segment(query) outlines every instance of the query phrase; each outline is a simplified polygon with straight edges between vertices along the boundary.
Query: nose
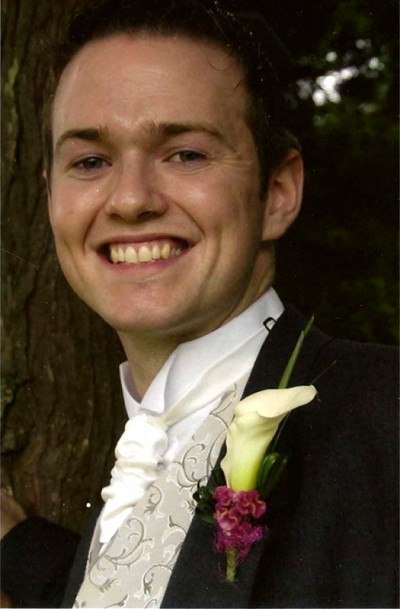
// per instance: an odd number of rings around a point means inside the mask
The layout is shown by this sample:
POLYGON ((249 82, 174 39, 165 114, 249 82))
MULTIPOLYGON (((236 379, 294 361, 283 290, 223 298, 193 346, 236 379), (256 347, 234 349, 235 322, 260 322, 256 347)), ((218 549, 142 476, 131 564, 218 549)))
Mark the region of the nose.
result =
POLYGON ((107 212, 111 215, 116 215, 127 221, 136 221, 148 218, 153 215, 159 215, 164 214, 168 206, 166 198, 160 190, 157 183, 156 172, 147 162, 138 159, 131 161, 122 163, 114 175, 112 187, 107 204, 107 212))

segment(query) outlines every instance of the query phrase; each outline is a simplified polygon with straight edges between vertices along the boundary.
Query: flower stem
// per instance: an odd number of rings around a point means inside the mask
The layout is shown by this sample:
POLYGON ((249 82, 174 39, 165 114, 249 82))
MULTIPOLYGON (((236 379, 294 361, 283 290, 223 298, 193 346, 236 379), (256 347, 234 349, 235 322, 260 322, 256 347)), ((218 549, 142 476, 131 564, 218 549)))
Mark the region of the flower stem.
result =
POLYGON ((237 551, 233 548, 228 548, 226 551, 227 563, 226 574, 226 578, 227 582, 234 582, 236 574, 237 558, 237 551))

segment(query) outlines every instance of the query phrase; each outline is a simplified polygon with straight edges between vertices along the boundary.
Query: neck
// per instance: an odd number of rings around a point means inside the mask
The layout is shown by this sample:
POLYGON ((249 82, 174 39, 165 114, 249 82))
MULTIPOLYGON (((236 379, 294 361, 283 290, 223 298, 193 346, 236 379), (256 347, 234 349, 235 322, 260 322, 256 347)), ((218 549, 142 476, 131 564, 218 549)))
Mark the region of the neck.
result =
POLYGON ((140 398, 144 396, 151 383, 162 367, 170 355, 175 349, 181 341, 172 339, 161 341, 156 341, 150 337, 146 337, 146 339, 139 339, 136 335, 134 340, 131 335, 119 331, 119 336, 128 360, 135 388, 140 398))

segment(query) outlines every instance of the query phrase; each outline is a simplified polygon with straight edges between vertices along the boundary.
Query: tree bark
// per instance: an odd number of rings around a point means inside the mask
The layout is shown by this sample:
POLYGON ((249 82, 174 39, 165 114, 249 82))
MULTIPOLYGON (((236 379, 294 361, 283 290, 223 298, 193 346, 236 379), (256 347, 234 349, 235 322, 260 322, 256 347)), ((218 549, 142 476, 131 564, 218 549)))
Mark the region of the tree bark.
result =
POLYGON ((4 158, 2 204, 2 318, 3 330, 2 379, 2 482, 27 509, 78 531, 82 528, 89 510, 86 506, 98 500, 100 488, 108 481, 116 439, 121 431, 125 417, 118 377, 118 362, 123 359, 123 352, 113 332, 78 300, 67 285, 58 266, 47 216, 46 200, 41 161, 39 103, 34 91, 40 90, 46 63, 39 42, 43 34, 56 33, 80 2, 76 0, 65 3, 51 0, 11 0, 3 3, 3 127, 4 158))

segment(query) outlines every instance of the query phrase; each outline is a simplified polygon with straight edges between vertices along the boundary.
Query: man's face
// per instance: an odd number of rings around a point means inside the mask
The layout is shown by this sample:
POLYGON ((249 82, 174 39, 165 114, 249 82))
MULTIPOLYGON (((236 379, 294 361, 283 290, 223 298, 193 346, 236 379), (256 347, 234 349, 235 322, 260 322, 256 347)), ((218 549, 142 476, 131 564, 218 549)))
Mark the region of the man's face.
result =
POLYGON ((119 35, 91 43, 83 48, 65 69, 56 93, 53 115, 54 158, 49 193, 49 210, 61 267, 72 287, 82 299, 120 333, 151 334, 155 337, 173 335, 188 340, 211 331, 247 308, 269 284, 272 264, 270 249, 262 241, 266 202, 259 200, 260 180, 255 144, 245 119, 246 101, 241 70, 222 50, 183 38, 119 35))

